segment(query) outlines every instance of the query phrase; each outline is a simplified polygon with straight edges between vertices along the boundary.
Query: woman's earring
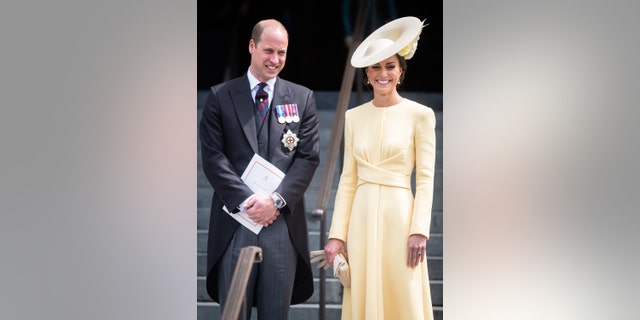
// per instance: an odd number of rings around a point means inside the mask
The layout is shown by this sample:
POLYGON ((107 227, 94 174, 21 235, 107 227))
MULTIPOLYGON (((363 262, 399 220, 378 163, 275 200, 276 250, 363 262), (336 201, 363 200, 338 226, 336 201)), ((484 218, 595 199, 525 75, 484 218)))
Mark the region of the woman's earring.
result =
POLYGON ((370 84, 370 79, 369 81, 368 77, 366 83, 369 84, 370 84))

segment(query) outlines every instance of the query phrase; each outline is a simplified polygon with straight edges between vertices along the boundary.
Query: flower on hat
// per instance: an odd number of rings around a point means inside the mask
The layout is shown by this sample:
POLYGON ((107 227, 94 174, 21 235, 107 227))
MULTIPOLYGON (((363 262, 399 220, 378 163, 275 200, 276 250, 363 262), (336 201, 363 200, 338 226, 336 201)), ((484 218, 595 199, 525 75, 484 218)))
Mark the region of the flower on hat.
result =
POLYGON ((406 60, 408 60, 412 58, 415 53, 417 49, 417 42, 419 38, 420 37, 416 37, 412 42, 407 45, 397 53, 404 58, 406 60))

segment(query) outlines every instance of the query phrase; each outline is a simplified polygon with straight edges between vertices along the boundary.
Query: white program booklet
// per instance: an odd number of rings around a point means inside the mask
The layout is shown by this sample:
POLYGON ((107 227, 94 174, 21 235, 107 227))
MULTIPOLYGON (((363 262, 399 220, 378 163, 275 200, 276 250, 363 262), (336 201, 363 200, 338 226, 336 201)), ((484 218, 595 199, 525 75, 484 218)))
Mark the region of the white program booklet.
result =
MULTIPOLYGON (((269 162, 255 153, 252 159, 243 173, 241 178, 250 189, 256 194, 269 196, 274 192, 286 175, 280 170, 269 162)), ((237 213, 230 213, 225 206, 223 208, 228 214, 247 228, 256 234, 260 232, 263 226, 252 221, 244 209, 237 213)))

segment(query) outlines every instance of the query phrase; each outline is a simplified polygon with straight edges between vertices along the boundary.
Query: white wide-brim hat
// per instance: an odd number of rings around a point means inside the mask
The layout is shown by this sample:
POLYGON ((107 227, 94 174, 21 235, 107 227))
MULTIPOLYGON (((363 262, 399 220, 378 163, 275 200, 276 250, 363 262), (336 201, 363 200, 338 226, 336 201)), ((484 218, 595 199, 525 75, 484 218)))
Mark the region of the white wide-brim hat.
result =
POLYGON ((398 52, 407 60, 411 58, 417 48, 417 41, 424 25, 418 18, 409 16, 396 19, 380 27, 368 36, 355 50, 351 58, 351 65, 357 68, 363 68, 380 62, 392 56, 398 52))

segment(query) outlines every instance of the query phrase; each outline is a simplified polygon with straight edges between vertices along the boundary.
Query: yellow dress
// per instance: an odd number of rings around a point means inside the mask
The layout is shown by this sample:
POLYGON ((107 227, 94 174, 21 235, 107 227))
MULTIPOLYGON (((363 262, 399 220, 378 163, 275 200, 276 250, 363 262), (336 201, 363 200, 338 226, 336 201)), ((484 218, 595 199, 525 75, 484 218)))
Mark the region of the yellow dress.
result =
POLYGON ((347 111, 345 115, 345 142, 344 163, 336 197, 329 237, 345 241, 351 273, 351 288, 344 288, 342 311, 342 319, 365 320, 387 319, 406 320, 433 319, 428 273, 426 261, 413 268, 407 267, 408 239, 411 234, 420 234, 429 237, 433 191, 435 159, 435 116, 433 110, 423 105, 404 98, 398 105, 380 108, 369 102, 347 111), (411 177, 415 165, 416 172, 415 198, 412 191, 411 177))

